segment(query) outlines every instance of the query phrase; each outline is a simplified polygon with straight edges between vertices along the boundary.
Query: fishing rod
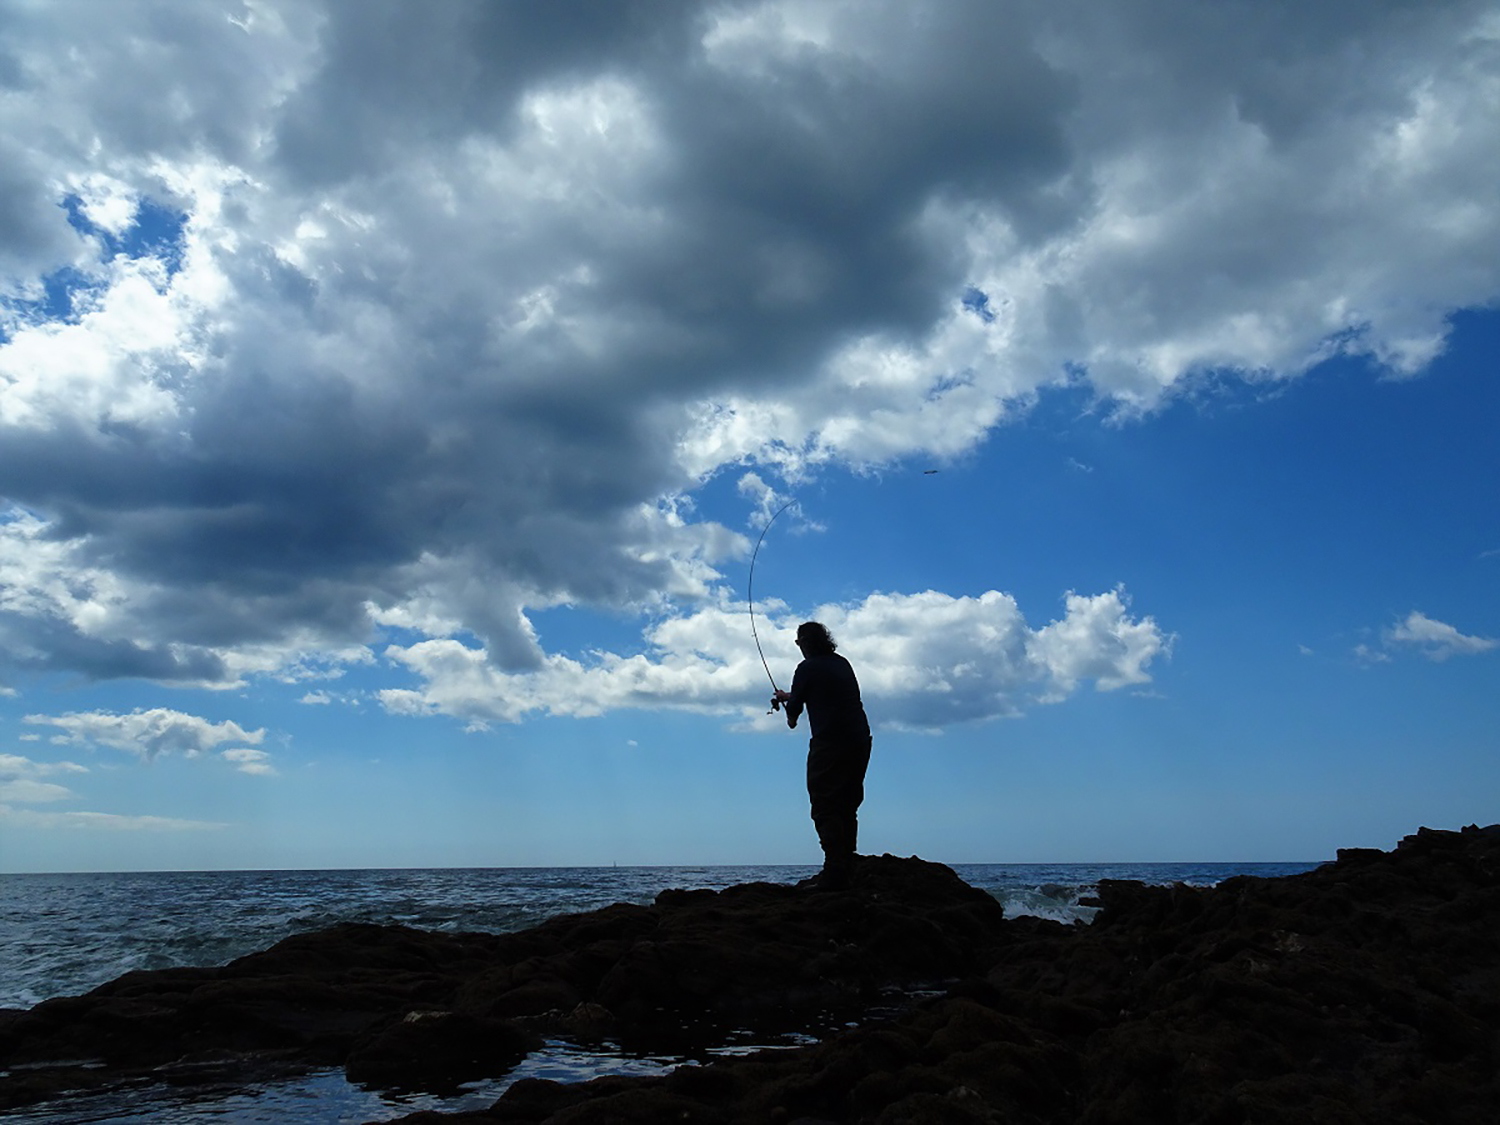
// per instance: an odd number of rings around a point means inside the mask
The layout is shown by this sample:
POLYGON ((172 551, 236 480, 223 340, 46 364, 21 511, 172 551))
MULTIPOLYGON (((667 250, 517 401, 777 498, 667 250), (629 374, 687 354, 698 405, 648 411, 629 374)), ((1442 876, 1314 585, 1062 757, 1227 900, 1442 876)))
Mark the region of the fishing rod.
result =
MULTIPOLYGON (((753 578, 755 565, 759 550, 771 526, 779 516, 796 501, 790 499, 769 518, 764 526, 753 552, 749 567, 747 595, 752 636, 774 693, 779 693, 779 688, 770 669, 759 640, 756 626, 753 595, 753 578)), ((779 709, 779 702, 773 693, 772 708, 769 714, 779 709)))
MULTIPOLYGON (((779 693, 779 688, 770 669, 758 637, 755 617, 753 591, 753 579, 756 560, 767 533, 778 517, 795 503, 795 498, 784 503, 766 522, 758 539, 750 560, 747 587, 747 598, 752 636, 762 663, 774 692, 779 693)), ((779 710, 779 702, 773 694, 772 709, 768 714, 779 710)), ((932 468, 923 471, 924 476, 936 475, 940 470, 932 468)))

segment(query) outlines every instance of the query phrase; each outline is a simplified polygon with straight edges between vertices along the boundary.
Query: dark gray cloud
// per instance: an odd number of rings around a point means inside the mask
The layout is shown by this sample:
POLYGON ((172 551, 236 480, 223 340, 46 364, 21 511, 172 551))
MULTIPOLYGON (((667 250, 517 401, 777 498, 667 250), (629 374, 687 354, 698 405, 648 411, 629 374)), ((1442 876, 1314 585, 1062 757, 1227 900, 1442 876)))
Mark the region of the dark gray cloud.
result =
POLYGON ((606 5, 570 0, 544 5, 464 0, 425 10, 394 0, 374 0, 370 3, 326 5, 316 33, 318 60, 315 75, 294 91, 278 112, 274 130, 278 165, 298 183, 333 185, 406 160, 414 148, 449 145, 471 135, 508 137, 516 127, 517 104, 532 88, 592 78, 602 71, 620 70, 634 75, 678 68, 692 48, 692 33, 703 11, 693 5, 663 5, 632 0, 606 5))
POLYGON ((1205 367, 1290 376, 1339 346, 1414 372, 1441 347, 1445 310, 1494 298, 1497 286, 1497 23, 1488 5, 1042 4, 516 4, 472 2, 422 6, 396 2, 229 6, 134 3, 4 7, 7 160, 0 160, 1 293, 33 291, 67 265, 91 287, 74 323, 36 326, 14 311, 0 355, 0 495, 15 507, 0 528, 3 627, 16 660, 31 666, 179 681, 226 681, 322 652, 356 654, 394 625, 436 637, 477 634, 498 666, 524 674, 549 666, 523 611, 564 602, 628 609, 713 600, 716 566, 745 543, 672 501, 729 466, 798 467, 962 451, 1041 385, 1083 368, 1103 399, 1146 410, 1205 367), (170 247, 119 255, 121 207, 142 199, 187 218, 170 247))
POLYGON ((36 296, 38 286, 25 284, 31 277, 81 250, 77 236, 68 225, 62 209, 36 190, 39 177, 28 152, 20 145, 0 139, 0 229, 5 235, 0 241, 0 294, 18 296, 36 296))
MULTIPOLYGON (((0 616, 0 635, 6 638, 7 663, 12 667, 29 672, 52 672, 92 679, 137 678, 165 683, 213 683, 229 678, 224 661, 211 652, 199 650, 171 651, 181 646, 113 639, 100 640, 82 634, 67 623, 30 618, 20 619, 8 614, 0 616)), ((233 639, 239 643, 246 639, 241 633, 233 639)))

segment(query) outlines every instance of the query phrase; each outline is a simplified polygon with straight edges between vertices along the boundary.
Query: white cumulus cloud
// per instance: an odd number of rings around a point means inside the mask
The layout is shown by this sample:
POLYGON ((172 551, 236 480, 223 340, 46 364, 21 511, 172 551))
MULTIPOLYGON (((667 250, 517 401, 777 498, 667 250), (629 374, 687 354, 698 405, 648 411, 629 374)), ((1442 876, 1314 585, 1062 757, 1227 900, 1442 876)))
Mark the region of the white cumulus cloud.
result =
POLYGON ((258 744, 264 739, 265 730, 247 731, 232 721, 213 722, 187 713, 163 708, 154 708, 122 714, 98 711, 69 713, 57 716, 27 715, 25 722, 59 728, 64 733, 58 738, 68 744, 104 746, 133 753, 149 761, 163 754, 178 753, 194 758, 227 742, 258 744))
MULTIPOLYGON (((873 720, 879 725, 925 729, 1016 714, 1028 703, 1059 701, 1088 679, 1101 691, 1149 681, 1149 662, 1168 651, 1170 640, 1151 617, 1131 618, 1121 590, 1093 596, 1068 595, 1065 616, 1038 629, 1029 628, 1012 597, 994 590, 975 597, 955 597, 933 591, 910 594, 875 594, 852 606, 822 606, 815 611, 856 666, 873 720)), ((423 682, 419 689, 389 689, 381 697, 386 709, 399 714, 447 714, 476 724, 518 720, 529 714, 590 715, 621 707, 676 708, 737 716, 758 723, 763 709, 745 702, 770 692, 758 655, 746 639, 745 607, 725 604, 661 622, 648 630, 649 653, 626 656, 600 651, 587 662, 552 656, 541 669, 511 674, 495 668, 482 650, 448 638, 389 648, 386 655, 415 672, 423 682)), ((759 632, 766 651, 790 673, 797 618, 773 610, 759 632)))

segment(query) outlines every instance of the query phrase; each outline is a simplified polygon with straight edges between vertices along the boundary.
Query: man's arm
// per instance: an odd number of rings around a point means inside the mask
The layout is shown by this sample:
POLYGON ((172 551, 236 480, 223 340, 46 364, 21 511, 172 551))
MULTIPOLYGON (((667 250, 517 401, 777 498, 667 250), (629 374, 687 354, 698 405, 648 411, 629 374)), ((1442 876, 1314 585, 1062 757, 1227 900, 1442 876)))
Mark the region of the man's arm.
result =
POLYGON ((805 685, 804 664, 799 664, 794 674, 790 692, 778 691, 777 696, 785 712, 789 729, 794 729, 804 707, 804 692, 805 685))

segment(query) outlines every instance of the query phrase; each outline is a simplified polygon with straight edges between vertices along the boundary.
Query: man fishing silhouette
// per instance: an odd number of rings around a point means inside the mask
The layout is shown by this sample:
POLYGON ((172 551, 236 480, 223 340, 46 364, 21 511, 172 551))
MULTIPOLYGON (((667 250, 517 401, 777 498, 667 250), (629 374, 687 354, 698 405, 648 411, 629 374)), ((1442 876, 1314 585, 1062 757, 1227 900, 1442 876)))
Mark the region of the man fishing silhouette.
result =
POLYGON ((864 797, 863 785, 872 747, 872 734, 861 700, 858 682, 851 664, 836 651, 837 645, 826 627, 817 621, 800 624, 795 641, 804 655, 794 674, 790 692, 776 689, 771 706, 784 708, 789 728, 795 729, 805 707, 808 714, 810 732, 807 776, 812 818, 826 861, 814 884, 820 890, 835 890, 849 885, 857 842, 857 810, 864 797))

